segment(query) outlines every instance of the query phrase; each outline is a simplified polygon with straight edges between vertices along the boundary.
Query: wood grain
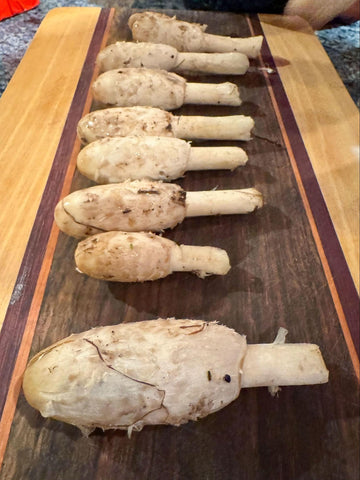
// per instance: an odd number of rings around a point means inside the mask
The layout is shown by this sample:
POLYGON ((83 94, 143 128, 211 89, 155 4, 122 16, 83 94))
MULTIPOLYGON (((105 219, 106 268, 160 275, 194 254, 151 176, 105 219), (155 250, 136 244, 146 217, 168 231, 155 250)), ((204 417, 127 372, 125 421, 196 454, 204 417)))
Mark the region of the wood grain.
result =
POLYGON ((359 292, 359 171, 359 112, 336 71, 312 30, 304 21, 296 17, 275 18, 268 15, 261 15, 260 20, 276 65, 294 114, 318 181, 358 292, 359 292))
MULTIPOLYGON (((0 328, 4 319, 35 217, 59 141, 99 14, 100 8, 81 9, 82 15, 75 9, 54 9, 47 17, 47 24, 40 27, 25 56, 0 100, 0 165, 1 171, 0 194, 1 210, 0 215, 1 237, 0 263, 2 267, 0 274, 0 328)), ((20 283, 11 301, 16 301, 23 291, 20 283)))
POLYGON ((96 74, 95 64, 96 52, 103 47, 107 36, 108 26, 111 19, 111 11, 107 9, 98 10, 98 17, 88 49, 83 68, 79 79, 74 79, 77 83, 75 92, 68 112, 65 112, 66 119, 49 174, 21 265, 14 291, 21 285, 21 293, 15 300, 10 302, 6 314, 3 327, 0 333, 0 366, 2 381, 0 385, 0 410, 2 414, 0 422, 0 436, 4 441, 0 443, 0 458, 2 458, 15 407, 16 401, 21 385, 21 376, 25 367, 50 266, 58 233, 58 229, 53 226, 53 211, 62 191, 68 191, 76 164, 76 156, 80 147, 80 143, 76 137, 76 126, 84 111, 88 111, 90 104, 89 87, 96 74))
MULTIPOLYGON (((316 171, 313 167, 314 159, 308 155, 297 121, 277 69, 266 38, 262 50, 261 61, 274 107, 291 163, 313 235, 323 267, 342 329, 353 363, 358 378, 360 377, 359 354, 360 348, 358 340, 360 335, 359 326, 359 296, 341 245, 316 175, 316 171)), ((284 25, 313 34, 306 23, 292 18, 281 17, 272 21, 284 25)), ((252 33, 263 34, 263 30, 254 17, 250 24, 252 33)), ((286 59, 282 59, 281 66, 290 62, 286 59)), ((317 159, 316 152, 311 152, 317 159)), ((354 197, 359 194, 355 190, 354 197)), ((323 125, 319 123, 320 131, 323 125)))
MULTIPOLYGON (((232 172, 190 172, 179 182, 186 190, 255 187, 263 192, 266 206, 252 215, 187 219, 174 230, 165 232, 166 236, 180 243, 207 244, 224 248, 229 252, 232 268, 227 277, 212 277, 202 280, 188 273, 177 273, 159 281, 140 284, 118 284, 97 281, 75 272, 73 257, 76 241, 62 234, 58 237, 53 258, 44 258, 51 263, 43 298, 35 298, 40 307, 30 355, 64 336, 100 325, 170 316, 217 320, 247 335, 249 343, 272 342, 279 325, 288 328, 290 342, 313 342, 319 344, 330 372, 329 384, 310 387, 284 388, 278 398, 271 397, 265 389, 244 390, 236 401, 225 409, 196 423, 190 423, 180 428, 159 426, 147 428, 128 439, 124 432, 97 432, 88 438, 83 437, 75 428, 50 419, 45 420, 27 404, 21 393, 18 400, 0 478, 13 480, 26 478, 79 479, 127 478, 131 479, 265 479, 356 479, 359 473, 359 387, 309 220, 261 65, 256 59, 247 75, 233 79, 240 87, 244 103, 240 108, 186 106, 176 113, 206 115, 240 113, 253 116, 256 124, 253 140, 247 143, 232 142, 245 148, 249 156, 249 164, 232 172)), ((209 24, 209 32, 240 36, 250 34, 246 17, 226 13, 176 12, 180 18, 209 24)), ((110 37, 129 38, 126 21, 131 12, 120 8, 116 12, 110 37)), ((63 194, 91 184, 76 171, 72 183, 64 187, 63 194)), ((215 80, 206 77, 192 79, 206 82, 215 80)))

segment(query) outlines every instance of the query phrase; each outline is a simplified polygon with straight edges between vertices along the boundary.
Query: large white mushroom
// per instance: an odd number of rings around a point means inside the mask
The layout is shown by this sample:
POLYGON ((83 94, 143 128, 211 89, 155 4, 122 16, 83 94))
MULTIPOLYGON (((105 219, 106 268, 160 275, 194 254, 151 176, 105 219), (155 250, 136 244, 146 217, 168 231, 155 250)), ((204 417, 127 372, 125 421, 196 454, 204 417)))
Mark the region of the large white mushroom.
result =
POLYGON ((248 158, 246 153, 242 148, 234 146, 224 147, 192 147, 190 143, 184 140, 173 137, 139 136, 128 136, 126 137, 112 137, 100 139, 89 144, 82 149, 77 158, 77 167, 82 174, 94 181, 101 184, 122 182, 126 180, 147 179, 169 181, 183 176, 187 170, 204 170, 227 169, 232 170, 247 163, 248 158))
POLYGON ((106 106, 128 107, 135 106, 148 106, 161 108, 165 110, 171 110, 179 108, 184 104, 196 104, 237 106, 242 105, 237 85, 231 82, 217 83, 200 83, 188 82, 180 75, 162 70, 139 68, 125 68, 123 69, 110 70, 101 74, 94 82, 92 88, 94 98, 100 103, 106 106))
POLYGON ((187 217, 191 217, 226 214, 244 214, 252 212, 263 206, 263 198, 261 193, 253 188, 225 190, 195 191, 187 192, 177 184, 146 180, 135 180, 113 184, 99 185, 75 191, 62 199, 55 208, 55 220, 60 229, 67 234, 79 238, 106 231, 161 231, 168 228, 173 228, 187 217))
POLYGON ((99 427, 104 430, 113 429, 140 430, 146 425, 168 424, 177 426, 192 420, 197 420, 221 409, 237 398, 241 388, 265 386, 273 388, 279 386, 320 384, 328 381, 328 373, 318 346, 311 344, 284 344, 280 343, 247 345, 246 337, 225 326, 200 320, 157 319, 148 321, 100 327, 68 337, 41 351, 31 359, 24 374, 23 389, 27 401, 43 415, 75 425, 87 434, 99 427))
POLYGON ((179 73, 217 75, 241 75, 245 74, 249 67, 249 61, 247 56, 239 52, 217 53, 203 53, 179 52, 173 47, 169 45, 144 42, 129 42, 119 41, 106 47, 98 54, 96 62, 100 72, 104 72, 110 70, 133 67, 137 68, 141 67, 153 69, 160 69, 179 73))
POLYGON ((191 272, 202 278, 211 275, 226 275, 230 269, 230 262, 226 251, 217 247, 188 245, 180 245, 169 239, 147 232, 116 232, 112 231, 91 236, 80 242, 75 250, 75 261, 78 271, 97 279, 115 282, 140 282, 157 280, 166 277, 175 272, 191 272))
POLYGON ((250 58, 258 57, 263 41, 263 36, 258 36, 242 38, 236 38, 209 34, 205 32, 207 25, 187 22, 176 19, 176 17, 170 17, 164 14, 155 12, 134 13, 129 19, 128 23, 135 41, 159 43, 167 44, 175 47, 178 51, 191 52, 242 52, 250 58))
POLYGON ((247 141, 251 139, 251 132, 254 126, 254 121, 251 117, 242 115, 212 116, 176 116, 167 111, 153 107, 135 106, 133 107, 117 107, 101 109, 86 114, 78 123, 77 133, 82 143, 87 144, 102 138, 119 136, 123 137, 131 135, 140 136, 161 136, 188 139, 243 140, 247 141))

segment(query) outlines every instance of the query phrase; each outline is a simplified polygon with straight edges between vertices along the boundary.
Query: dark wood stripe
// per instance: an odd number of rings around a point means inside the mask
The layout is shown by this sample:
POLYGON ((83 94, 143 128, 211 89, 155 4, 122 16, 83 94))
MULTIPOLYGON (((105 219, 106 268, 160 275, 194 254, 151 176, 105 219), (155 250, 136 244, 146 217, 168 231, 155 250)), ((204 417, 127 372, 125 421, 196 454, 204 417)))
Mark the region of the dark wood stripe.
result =
MULTIPOLYGON (((272 56, 265 35, 262 53, 262 57, 265 64, 276 72, 268 77, 279 108, 290 144, 294 154, 295 160, 303 185, 323 248, 344 313, 347 324, 358 356, 360 352, 359 307, 359 297, 340 244, 328 210, 309 157, 304 144, 295 118, 272 56)), ((251 15, 250 22, 256 35, 264 35, 259 18, 251 15)))
POLYGON ((88 94, 90 83, 92 78, 95 59, 100 48, 107 25, 111 9, 103 9, 100 14, 87 54, 77 87, 70 108, 44 191, 26 249, 0 335, 0 369, 1 373, 0 392, 0 410, 2 414, 9 386, 26 325, 29 311, 37 283, 53 222, 53 211, 59 199, 69 162, 75 143, 77 122, 81 118, 88 94))

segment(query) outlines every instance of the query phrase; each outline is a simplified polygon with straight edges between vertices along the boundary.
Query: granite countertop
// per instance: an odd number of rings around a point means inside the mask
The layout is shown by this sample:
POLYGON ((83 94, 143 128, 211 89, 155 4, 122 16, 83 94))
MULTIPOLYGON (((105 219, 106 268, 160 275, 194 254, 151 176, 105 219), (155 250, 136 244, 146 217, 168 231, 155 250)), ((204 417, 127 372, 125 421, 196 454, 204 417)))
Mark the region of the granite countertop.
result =
MULTIPOLYGON (((120 1, 102 0, 41 0, 38 7, 0 22, 0 95, 3 93, 17 66, 23 56, 39 25, 49 10, 57 7, 68 6, 108 6, 114 4, 137 8, 155 8, 184 9, 184 0, 124 0, 120 1)), ((349 25, 337 25, 315 32, 338 72, 355 103, 360 107, 359 69, 360 49, 359 33, 360 21, 349 25)))

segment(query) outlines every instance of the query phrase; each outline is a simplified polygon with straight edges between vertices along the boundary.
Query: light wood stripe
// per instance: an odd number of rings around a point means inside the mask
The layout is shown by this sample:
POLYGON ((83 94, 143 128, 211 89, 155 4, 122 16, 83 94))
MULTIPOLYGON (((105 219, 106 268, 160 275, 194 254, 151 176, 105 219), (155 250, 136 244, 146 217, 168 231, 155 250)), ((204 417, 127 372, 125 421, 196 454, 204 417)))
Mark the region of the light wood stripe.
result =
MULTIPOLYGON (((22 377, 28 358, 41 306, 42 300, 46 286, 47 280, 56 246, 59 232, 58 227, 53 223, 43 262, 27 319, 25 329, 12 375, 4 408, 0 423, 0 437, 2 440, 0 447, 0 464, 3 459, 10 430, 17 402, 21 387, 22 377)), ((80 149, 80 142, 76 140, 66 173, 61 194, 61 198, 69 192, 76 165, 76 161, 77 155, 80 149)), ((115 10, 111 10, 108 16, 106 28, 102 39, 100 49, 105 45, 114 11, 115 10)), ((92 100, 90 89, 87 94, 85 105, 83 111, 83 115, 89 111, 92 100)), ((96 76, 98 72, 94 68, 89 85, 96 76)), ((74 76, 75 88, 77 84, 77 80, 74 76)), ((101 9, 95 9, 100 15, 101 9)), ((93 19, 98 21, 98 16, 93 19)), ((48 20, 47 16, 44 21, 48 20)))
MULTIPOLYGON (((260 61, 264 70, 264 74, 267 84, 274 109, 282 134, 298 186, 299 190, 309 222, 319 255, 321 260, 337 313, 344 336, 357 378, 360 379, 360 368, 359 359, 352 337, 333 278, 323 247, 319 234, 308 200, 298 168, 283 119, 269 79, 269 75, 266 71, 266 67, 261 57, 260 61)), ((271 52, 275 61, 277 51, 271 52)), ((254 33, 253 28, 249 20, 249 25, 253 35, 254 33)), ((314 159, 311 156, 311 161, 314 159)))
POLYGON ((0 262, 1 266, 0 277, 0 327, 1 327, 8 307, 25 250, 64 125, 66 116, 70 106, 100 11, 99 8, 82 9, 82 15, 73 15, 72 9, 62 8, 51 11, 45 19, 50 28, 40 27, 0 101, 0 163, 1 175, 0 202, 2 206, 0 213, 1 237, 0 262), (71 52, 65 60, 63 54, 64 50, 71 52), (22 92, 20 102, 18 92, 22 92), (72 34, 77 30, 77 36, 72 34))
POLYGON ((359 112, 321 45, 308 24, 296 17, 279 18, 267 15, 260 15, 261 24, 265 34, 282 82, 289 100, 315 173, 354 282, 359 293, 359 133, 359 112), (320 129, 314 125, 322 125, 320 129))

